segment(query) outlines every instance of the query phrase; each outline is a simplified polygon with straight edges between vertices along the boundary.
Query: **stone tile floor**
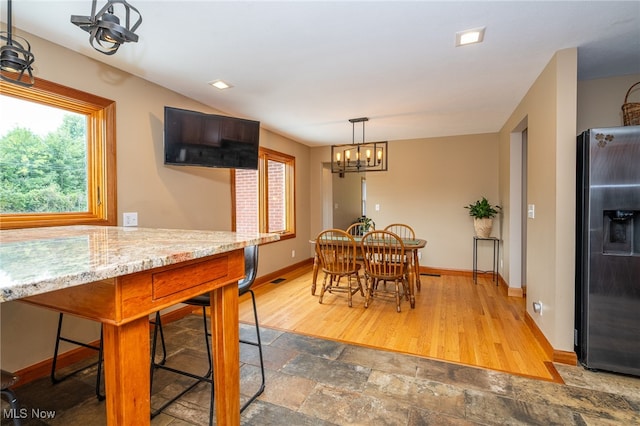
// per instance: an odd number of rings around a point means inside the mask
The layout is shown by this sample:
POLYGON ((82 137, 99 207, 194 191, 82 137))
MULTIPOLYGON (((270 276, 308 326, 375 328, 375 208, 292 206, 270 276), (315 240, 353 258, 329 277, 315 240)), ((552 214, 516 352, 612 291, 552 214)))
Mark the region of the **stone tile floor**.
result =
MULTIPOLYGON (((556 364, 557 369, 565 381, 564 385, 478 368, 357 346, 264 328, 261 333, 263 342, 267 385, 263 394, 241 414, 242 425, 562 425, 640 425, 640 378, 586 370, 582 368, 556 364)), ((55 386, 46 378, 21 386, 16 390, 22 409, 23 425, 97 426, 106 424, 104 404, 94 397, 95 368, 91 368, 55 386)), ((165 326, 169 364, 197 372, 207 369, 201 317, 192 315, 165 326)), ((208 384, 202 383, 153 419, 154 426, 208 425, 210 389, 208 384)), ((259 386, 260 376, 257 348, 241 344, 241 390, 244 400, 259 386)), ((189 379, 159 370, 154 376, 151 406, 156 407, 189 383, 189 379)), ((255 333, 252 325, 241 324, 241 337, 251 338, 255 333)), ((7 406, 3 401, 1 425, 9 425, 7 406)))

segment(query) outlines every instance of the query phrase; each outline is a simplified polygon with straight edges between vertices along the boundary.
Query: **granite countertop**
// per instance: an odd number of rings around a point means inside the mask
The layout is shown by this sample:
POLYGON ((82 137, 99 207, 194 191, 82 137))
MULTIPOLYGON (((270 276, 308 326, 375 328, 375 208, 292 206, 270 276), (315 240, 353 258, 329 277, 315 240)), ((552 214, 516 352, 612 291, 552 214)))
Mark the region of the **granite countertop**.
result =
POLYGON ((279 236, 275 234, 248 234, 220 231, 208 231, 99 226, 65 226, 59 227, 32 228, 0 231, 0 303, 64 288, 93 282, 221 253, 249 246, 278 240, 279 236))

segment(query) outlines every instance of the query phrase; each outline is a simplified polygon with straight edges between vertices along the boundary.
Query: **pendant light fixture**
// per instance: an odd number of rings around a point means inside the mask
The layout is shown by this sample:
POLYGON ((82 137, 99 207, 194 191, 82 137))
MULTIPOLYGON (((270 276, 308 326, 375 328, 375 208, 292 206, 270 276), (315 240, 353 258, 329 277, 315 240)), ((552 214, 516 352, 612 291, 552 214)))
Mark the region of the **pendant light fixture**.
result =
POLYGON ((138 36, 134 32, 141 24, 142 18, 138 10, 124 0, 107 0, 107 3, 96 13, 97 0, 93 0, 92 5, 91 16, 71 15, 71 22, 90 34, 90 44, 96 50, 107 55, 113 55, 123 43, 130 42, 138 42, 138 36), (120 25, 121 18, 116 15, 116 12, 122 12, 124 15, 125 26, 120 25), (135 18, 137 14, 137 19, 131 27, 132 18, 135 18))
POLYGON ((352 124, 352 144, 334 145, 331 146, 331 169, 333 173, 337 173, 358 172, 387 171, 388 161, 387 141, 365 143, 365 123, 369 120, 366 116, 361 118, 348 119, 352 124), (358 143, 355 142, 355 129, 356 123, 362 123, 362 142, 358 143))
POLYGON ((35 59, 29 43, 26 39, 12 34, 12 1, 8 0, 7 5, 7 31, 0 32, 0 40, 7 43, 0 47, 0 78, 5 81, 25 87, 31 87, 35 82, 32 65, 35 59))

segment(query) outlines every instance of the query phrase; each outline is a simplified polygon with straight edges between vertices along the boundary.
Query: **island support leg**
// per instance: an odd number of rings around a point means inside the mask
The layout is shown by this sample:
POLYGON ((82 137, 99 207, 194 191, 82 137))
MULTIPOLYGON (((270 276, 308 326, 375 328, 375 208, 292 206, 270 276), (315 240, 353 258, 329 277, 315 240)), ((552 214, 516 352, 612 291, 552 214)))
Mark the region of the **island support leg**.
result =
POLYGON ((150 425, 150 351, 148 317, 143 317, 119 326, 108 324, 103 324, 106 405, 107 415, 107 425, 112 426, 150 425))
POLYGON ((211 323, 214 373, 213 371, 215 395, 216 424, 232 426, 240 424, 239 338, 238 287, 237 282, 230 284, 212 291, 210 295, 211 305, 211 323))

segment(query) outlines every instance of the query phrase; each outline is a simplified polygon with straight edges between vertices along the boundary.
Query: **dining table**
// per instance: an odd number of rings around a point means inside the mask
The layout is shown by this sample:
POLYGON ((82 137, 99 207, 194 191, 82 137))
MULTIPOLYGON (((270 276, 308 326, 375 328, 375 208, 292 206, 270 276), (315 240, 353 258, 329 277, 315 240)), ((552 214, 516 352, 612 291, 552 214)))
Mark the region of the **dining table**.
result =
MULTIPOLYGON (((403 244, 405 248, 405 252, 410 252, 407 256, 408 261, 407 264, 407 278, 409 290, 409 298, 411 308, 415 308, 415 289, 420 290, 420 272, 416 267, 418 264, 419 254, 419 250, 425 248, 427 243, 426 239, 416 238, 402 238, 403 244)), ((311 291, 311 295, 315 295, 317 282, 317 278, 320 267, 320 262, 316 253, 314 256, 311 291)), ((355 240, 358 253, 361 253, 361 244, 362 236, 355 235, 357 236, 352 236, 355 240)), ((316 241, 317 240, 313 239, 308 241, 315 245, 316 241)))
POLYGON ((111 426, 150 425, 150 350, 149 315, 206 292, 211 296, 211 322, 214 374, 216 423, 220 425, 238 425, 240 421, 238 291, 237 282, 244 277, 244 247, 279 240, 278 234, 247 234, 231 232, 79 225, 54 227, 0 230, 0 303, 15 300, 101 322, 103 327, 104 362, 107 424, 111 426))

